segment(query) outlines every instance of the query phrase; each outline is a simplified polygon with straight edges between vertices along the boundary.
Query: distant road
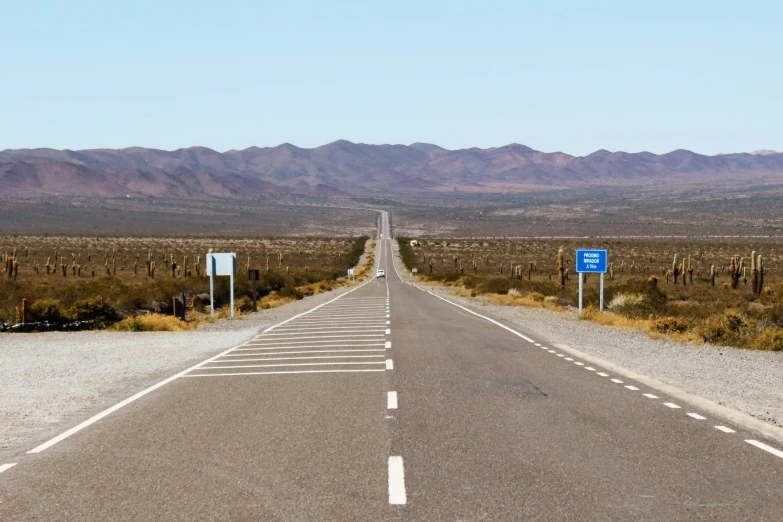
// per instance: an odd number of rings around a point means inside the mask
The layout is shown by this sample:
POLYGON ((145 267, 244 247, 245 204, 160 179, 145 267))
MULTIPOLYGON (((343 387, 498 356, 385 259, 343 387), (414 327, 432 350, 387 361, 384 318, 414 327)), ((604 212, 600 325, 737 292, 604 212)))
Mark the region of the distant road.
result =
POLYGON ((783 509, 783 454, 775 444, 633 382, 550 347, 546 340, 513 331, 431 294, 406 281, 393 256, 387 213, 383 213, 376 260, 388 277, 368 281, 347 294, 267 330, 241 346, 233 348, 120 405, 0 467, 0 520, 182 520, 780 520, 783 509))

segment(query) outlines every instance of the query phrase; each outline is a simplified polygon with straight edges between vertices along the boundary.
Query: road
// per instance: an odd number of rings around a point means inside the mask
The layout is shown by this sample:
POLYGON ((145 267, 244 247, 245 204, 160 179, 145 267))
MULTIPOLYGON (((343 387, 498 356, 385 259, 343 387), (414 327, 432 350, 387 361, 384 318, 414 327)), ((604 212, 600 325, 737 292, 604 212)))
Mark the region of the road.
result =
POLYGON ((341 297, 262 332, 252 340, 182 372, 7 463, 0 463, 0 520, 173 520, 780 520, 783 509, 783 454, 777 444, 649 389, 551 348, 547 340, 508 329, 407 282, 395 261, 385 212, 376 260, 388 277, 370 280, 341 297))

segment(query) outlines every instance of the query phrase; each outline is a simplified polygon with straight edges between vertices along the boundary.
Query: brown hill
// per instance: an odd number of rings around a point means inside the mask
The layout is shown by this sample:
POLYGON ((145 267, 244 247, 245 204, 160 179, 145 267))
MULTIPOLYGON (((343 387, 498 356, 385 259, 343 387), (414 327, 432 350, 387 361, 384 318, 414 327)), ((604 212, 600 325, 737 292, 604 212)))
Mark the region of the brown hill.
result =
POLYGON ((268 148, 254 147, 222 153, 203 147, 194 147, 172 151, 141 148, 80 150, 28 149, 0 151, 0 197, 30 197, 50 195, 141 196, 192 198, 250 198, 265 194, 337 195, 383 193, 420 193, 453 191, 504 192, 601 185, 642 185, 704 182, 725 179, 783 178, 783 153, 702 155, 683 149, 664 154, 612 152, 600 150, 583 157, 573 156, 559 152, 545 153, 517 144, 487 149, 474 148, 451 151, 431 144, 417 143, 410 145, 368 145, 339 140, 310 150, 286 144, 268 148))

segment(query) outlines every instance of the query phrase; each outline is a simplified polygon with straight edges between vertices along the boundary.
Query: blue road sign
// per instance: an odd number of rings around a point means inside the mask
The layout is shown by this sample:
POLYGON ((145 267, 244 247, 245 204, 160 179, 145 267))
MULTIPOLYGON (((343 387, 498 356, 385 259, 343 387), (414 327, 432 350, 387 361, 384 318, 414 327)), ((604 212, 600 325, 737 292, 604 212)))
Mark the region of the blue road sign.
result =
POLYGON ((578 249, 576 252, 576 271, 579 273, 607 273, 608 260, 607 250, 578 249))

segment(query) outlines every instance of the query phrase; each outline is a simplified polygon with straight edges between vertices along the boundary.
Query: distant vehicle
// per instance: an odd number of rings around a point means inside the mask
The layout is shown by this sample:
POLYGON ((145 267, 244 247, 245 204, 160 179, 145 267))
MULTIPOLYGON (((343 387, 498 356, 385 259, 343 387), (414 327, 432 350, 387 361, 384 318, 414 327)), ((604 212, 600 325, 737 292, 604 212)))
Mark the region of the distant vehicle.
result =
POLYGON ((376 278, 384 277, 385 279, 385 270, 381 269, 378 269, 376 273, 376 278))

